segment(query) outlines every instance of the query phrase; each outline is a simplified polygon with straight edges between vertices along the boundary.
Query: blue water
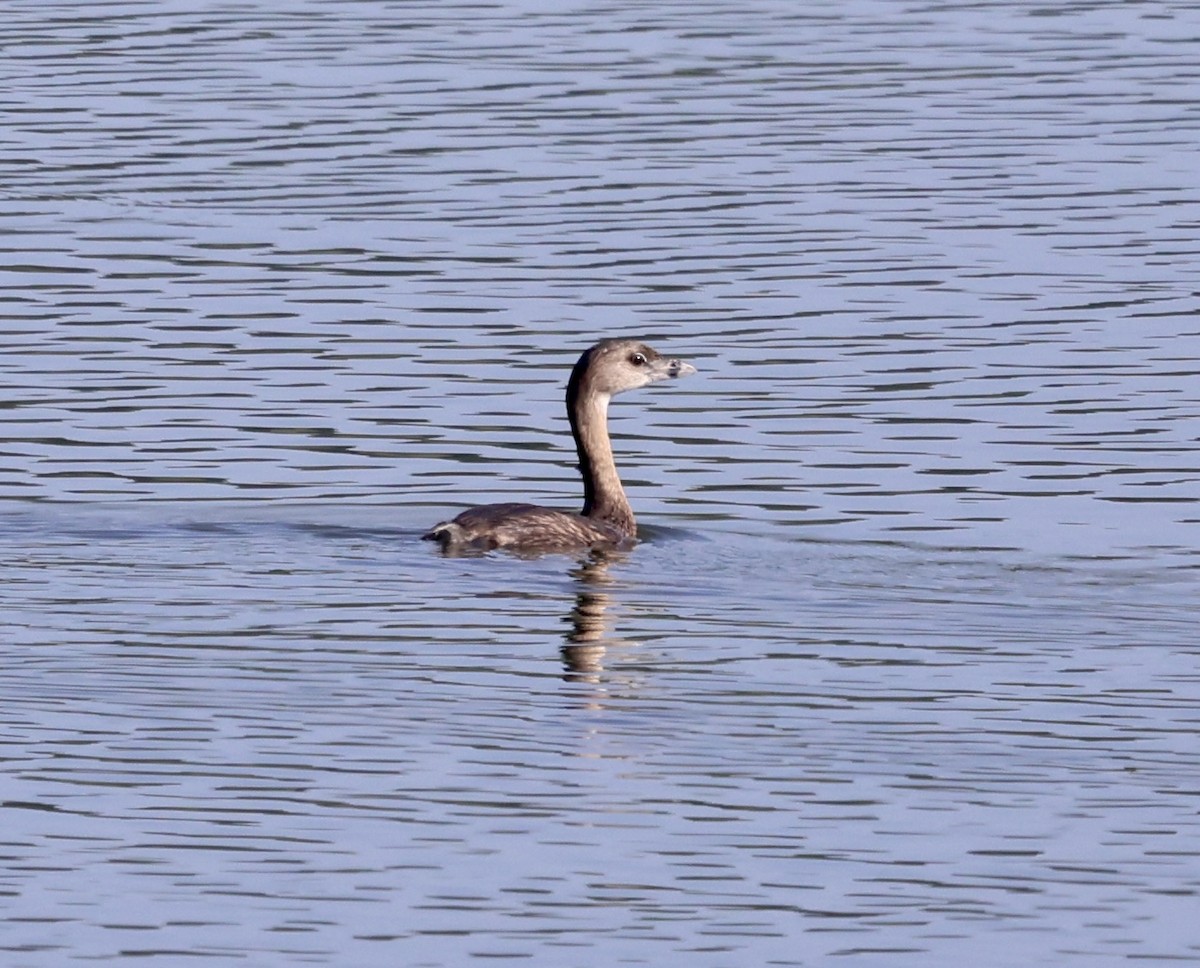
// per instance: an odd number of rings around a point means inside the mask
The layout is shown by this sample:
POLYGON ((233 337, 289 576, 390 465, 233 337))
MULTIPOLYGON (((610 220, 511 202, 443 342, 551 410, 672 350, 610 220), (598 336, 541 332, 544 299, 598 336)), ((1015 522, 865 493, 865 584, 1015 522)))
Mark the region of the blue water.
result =
POLYGON ((539 3, 188 6, 164 1, 138 4, 12 3, 0 31, 6 136, 0 140, 0 375, 8 392, 0 413, 0 856, 0 951, 17 968, 90 962, 451 966, 467 963, 940 966, 1196 961, 1198 661, 1197 268, 1200 14, 1189 4, 604 3, 555 9, 539 3), (561 397, 569 365, 595 337, 635 333, 701 369, 685 382, 621 397, 611 413, 618 459, 646 541, 609 557, 442 559, 419 533, 465 505, 514 498, 573 508, 580 495, 561 397))

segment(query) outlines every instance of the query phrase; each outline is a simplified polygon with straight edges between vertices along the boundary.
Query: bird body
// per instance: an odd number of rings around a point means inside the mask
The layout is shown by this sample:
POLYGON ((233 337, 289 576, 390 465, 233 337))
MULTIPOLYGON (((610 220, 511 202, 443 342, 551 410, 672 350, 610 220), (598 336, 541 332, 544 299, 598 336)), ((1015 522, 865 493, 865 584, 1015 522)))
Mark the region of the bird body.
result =
POLYGON ((614 394, 696 372, 694 367, 680 360, 663 358, 656 350, 636 340, 612 339, 600 341, 584 353, 574 367, 567 388, 567 410, 579 458, 579 468, 584 484, 584 505, 578 514, 522 503, 492 504, 471 508, 450 521, 439 523, 422 537, 439 542, 445 551, 504 549, 528 554, 631 545, 636 539, 636 522, 617 471, 607 427, 607 408, 614 394))

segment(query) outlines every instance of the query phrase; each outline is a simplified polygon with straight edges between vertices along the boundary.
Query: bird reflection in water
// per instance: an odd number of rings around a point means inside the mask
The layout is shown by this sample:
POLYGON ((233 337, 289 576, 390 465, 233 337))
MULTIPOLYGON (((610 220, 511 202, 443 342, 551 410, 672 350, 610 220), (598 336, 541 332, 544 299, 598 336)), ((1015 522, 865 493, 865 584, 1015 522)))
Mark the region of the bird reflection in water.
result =
POLYGON ((626 552, 609 549, 594 549, 569 573, 578 583, 576 601, 569 618, 571 628, 561 649, 567 681, 598 682, 604 667, 604 658, 610 647, 631 644, 630 640, 609 637, 609 616, 605 614, 613 604, 613 598, 609 591, 616 581, 608 570, 611 564, 624 562, 629 557, 626 552))

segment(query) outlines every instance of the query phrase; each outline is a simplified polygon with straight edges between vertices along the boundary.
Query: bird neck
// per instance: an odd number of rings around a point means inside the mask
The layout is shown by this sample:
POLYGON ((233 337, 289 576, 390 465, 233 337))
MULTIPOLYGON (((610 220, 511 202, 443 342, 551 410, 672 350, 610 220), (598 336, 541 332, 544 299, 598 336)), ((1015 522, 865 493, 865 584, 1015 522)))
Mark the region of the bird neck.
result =
POLYGON ((573 382, 568 392, 568 411, 579 458, 579 467, 584 486, 583 516, 609 524, 626 534, 633 535, 636 530, 635 520, 617 471, 607 427, 607 413, 610 395, 590 391, 585 381, 573 382))

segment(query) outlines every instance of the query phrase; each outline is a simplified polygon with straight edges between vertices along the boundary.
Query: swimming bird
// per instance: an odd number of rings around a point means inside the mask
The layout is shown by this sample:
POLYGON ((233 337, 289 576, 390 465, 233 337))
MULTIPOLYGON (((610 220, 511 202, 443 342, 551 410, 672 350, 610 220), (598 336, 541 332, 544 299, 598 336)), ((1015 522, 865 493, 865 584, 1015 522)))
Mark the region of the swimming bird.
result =
POLYGON ((578 468, 584 484, 584 503, 579 514, 523 503, 488 504, 466 510, 450 521, 437 524, 422 537, 439 543, 445 552, 502 549, 524 554, 570 551, 594 547, 625 547, 636 541, 636 522, 617 471, 607 426, 608 407, 613 395, 697 372, 694 366, 678 359, 666 358, 645 343, 630 339, 604 339, 585 351, 573 368, 567 387, 566 406, 579 458, 578 468))

